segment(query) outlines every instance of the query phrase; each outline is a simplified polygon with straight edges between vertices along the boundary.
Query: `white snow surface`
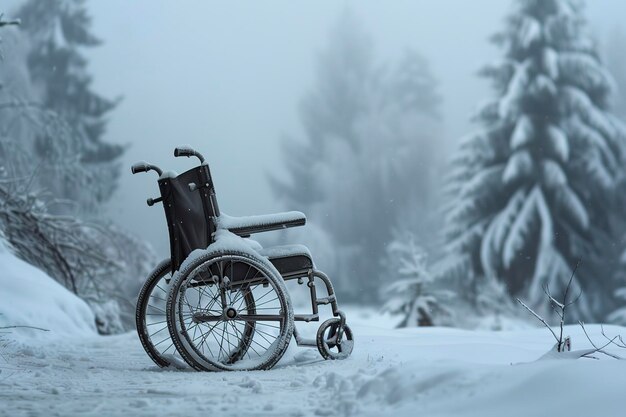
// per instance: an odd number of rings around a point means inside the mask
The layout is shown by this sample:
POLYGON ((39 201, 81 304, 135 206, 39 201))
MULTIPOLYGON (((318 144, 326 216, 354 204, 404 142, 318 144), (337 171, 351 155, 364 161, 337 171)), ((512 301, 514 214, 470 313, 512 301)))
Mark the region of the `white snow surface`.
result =
POLYGON ((33 326, 49 330, 46 332, 20 327, 11 330, 11 338, 38 338, 46 340, 55 339, 71 336, 90 336, 96 334, 95 319, 91 310, 86 303, 39 269, 19 259, 10 252, 0 239, 0 327, 11 326, 33 326))
POLYGON ((218 227, 225 229, 234 229, 255 226, 261 226, 307 219, 303 212, 296 211, 290 211, 288 212, 260 215, 233 217, 223 213, 221 213, 218 219, 218 227))
POLYGON ((178 173, 176 171, 172 170, 167 170, 169 171, 164 171, 159 178, 160 179, 172 178, 176 178, 178 175, 178 173))
MULTIPOLYGON (((11 344, 4 354, 7 362, 0 364, 0 416, 222 416, 426 416, 535 417, 561 415, 571 417, 624 416, 623 394, 626 383, 626 362, 602 357, 598 360, 539 359, 554 345, 547 329, 532 329, 507 332, 469 331, 447 328, 393 329, 393 318, 363 309, 347 308, 346 312, 356 339, 353 355, 345 361, 323 361, 315 349, 297 348, 293 343, 280 363, 270 371, 220 373, 202 373, 186 370, 160 370, 148 359, 134 333, 112 336, 77 336, 61 341, 42 343, 36 340, 11 344)), ((565 332, 573 338, 573 349, 590 348, 579 326, 568 326, 565 332)), ((606 333, 626 335, 626 327, 605 326, 606 333)), ((599 326, 588 325, 591 337, 601 339, 599 326)), ((311 323, 307 330, 315 331, 317 324, 311 323)))

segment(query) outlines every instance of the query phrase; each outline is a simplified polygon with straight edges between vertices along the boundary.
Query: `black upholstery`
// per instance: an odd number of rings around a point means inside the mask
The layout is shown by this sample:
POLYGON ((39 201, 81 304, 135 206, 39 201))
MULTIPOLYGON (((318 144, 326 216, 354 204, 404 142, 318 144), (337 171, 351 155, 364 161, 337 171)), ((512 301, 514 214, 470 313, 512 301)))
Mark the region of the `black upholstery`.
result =
POLYGON ((309 257, 302 255, 292 255, 294 256, 289 256, 274 258, 269 258, 270 261, 276 268, 281 275, 290 275, 296 272, 301 271, 312 269, 313 265, 312 261, 309 257))
POLYGON ((179 175, 163 176, 158 180, 169 230, 172 267, 172 271, 176 271, 187 256, 194 250, 200 248, 205 248, 212 243, 211 237, 215 227, 203 199, 209 199, 204 194, 205 190, 193 192, 189 190, 188 184, 201 182, 204 167, 200 166, 187 171, 179 175))
POLYGON ((286 246, 282 246, 270 247, 259 250, 260 254, 268 258, 282 276, 288 276, 314 268, 314 264, 310 253, 308 249, 301 245, 288 245, 286 246))

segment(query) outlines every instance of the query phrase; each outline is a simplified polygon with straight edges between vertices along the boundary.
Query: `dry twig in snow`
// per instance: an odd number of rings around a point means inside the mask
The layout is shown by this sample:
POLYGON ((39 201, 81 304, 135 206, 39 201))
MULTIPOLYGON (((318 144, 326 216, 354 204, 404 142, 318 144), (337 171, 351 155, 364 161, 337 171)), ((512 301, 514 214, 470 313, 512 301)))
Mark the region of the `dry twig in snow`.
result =
POLYGON ((556 351, 558 352, 571 351, 570 337, 565 337, 564 339, 563 333, 567 308, 577 302, 581 296, 582 292, 572 300, 568 302, 568 297, 575 274, 580 264, 580 260, 576 263, 564 292, 563 301, 559 301, 552 296, 547 285, 544 287, 544 291, 548 298, 550 305, 559 318, 560 320, 560 330, 558 336, 551 326, 547 323, 545 319, 538 314, 518 298, 517 301, 546 327, 552 334, 556 341, 556 351))

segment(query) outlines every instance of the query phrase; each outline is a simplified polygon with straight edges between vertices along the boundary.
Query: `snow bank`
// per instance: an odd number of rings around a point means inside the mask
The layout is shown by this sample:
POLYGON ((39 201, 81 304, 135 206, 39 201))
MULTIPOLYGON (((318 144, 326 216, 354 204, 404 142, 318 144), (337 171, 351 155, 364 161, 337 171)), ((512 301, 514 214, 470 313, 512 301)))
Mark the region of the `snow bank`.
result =
MULTIPOLYGON (((624 416, 623 390, 626 383, 626 361, 617 361, 598 354, 599 360, 584 359, 574 360, 547 359, 542 353, 549 349, 553 341, 546 329, 534 329, 508 332, 470 331, 442 328, 418 328, 397 330, 377 329, 354 323, 357 337, 355 357, 329 367, 329 371, 315 377, 313 384, 317 390, 334 392, 333 407, 341 415, 377 416, 392 415, 399 417, 426 416, 521 417, 566 415, 571 417, 608 416, 624 416)), ((566 326, 566 334, 572 335, 576 350, 591 348, 579 326, 566 326)), ((600 325, 589 325, 588 329, 593 339, 602 340, 600 325)), ((625 327, 605 326, 609 335, 626 334, 625 327)), ((320 415, 332 415, 325 406, 315 412, 320 415)), ((610 351, 619 354, 621 349, 612 347, 610 351)))
MULTIPOLYGON (((150 361, 134 333, 104 337, 77 338, 70 343, 65 340, 52 341, 39 349, 24 350, 11 358, 11 366, 29 370, 0 376, 0 416, 84 416, 87 410, 95 410, 94 415, 112 417, 205 416, 209 415, 333 417, 378 416, 411 417, 611 417, 624 416, 624 388, 626 384, 626 361, 618 361, 599 355, 599 360, 539 360, 552 346, 555 341, 545 328, 497 332, 434 328, 392 329, 398 319, 372 310, 344 306, 356 340, 354 354, 345 361, 322 361, 316 349, 297 348, 294 342, 276 367, 269 371, 202 373, 185 370, 161 370, 150 361)), ((586 349, 591 347, 579 325, 565 327, 565 334, 572 336, 572 350, 586 349)), ((603 341, 600 325, 587 325, 587 331, 594 340, 603 341)), ((604 326, 607 335, 626 335, 626 327, 604 326)), ((320 323, 298 323, 300 331, 309 325, 314 331, 320 323)), ((608 347, 612 353, 624 354, 623 349, 608 347)))
POLYGON ((86 303, 39 269, 19 259, 10 252, 0 239, 0 327, 17 325, 26 326, 33 326, 50 330, 47 332, 21 328, 11 329, 12 336, 44 338, 52 338, 71 335, 91 335, 96 333, 95 320, 93 313, 86 303))

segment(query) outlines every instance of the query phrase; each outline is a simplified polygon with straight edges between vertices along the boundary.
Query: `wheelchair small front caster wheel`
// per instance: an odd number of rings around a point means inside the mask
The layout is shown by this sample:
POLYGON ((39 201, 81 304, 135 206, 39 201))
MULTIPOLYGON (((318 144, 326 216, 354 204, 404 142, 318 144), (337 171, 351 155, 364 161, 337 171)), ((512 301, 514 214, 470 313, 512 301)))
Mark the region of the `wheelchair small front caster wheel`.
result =
POLYGON ((346 359, 352 352, 354 344, 352 331, 347 324, 344 324, 341 334, 339 336, 340 318, 332 318, 322 323, 317 332, 316 342, 318 350, 323 358, 329 360, 339 360, 346 359))

